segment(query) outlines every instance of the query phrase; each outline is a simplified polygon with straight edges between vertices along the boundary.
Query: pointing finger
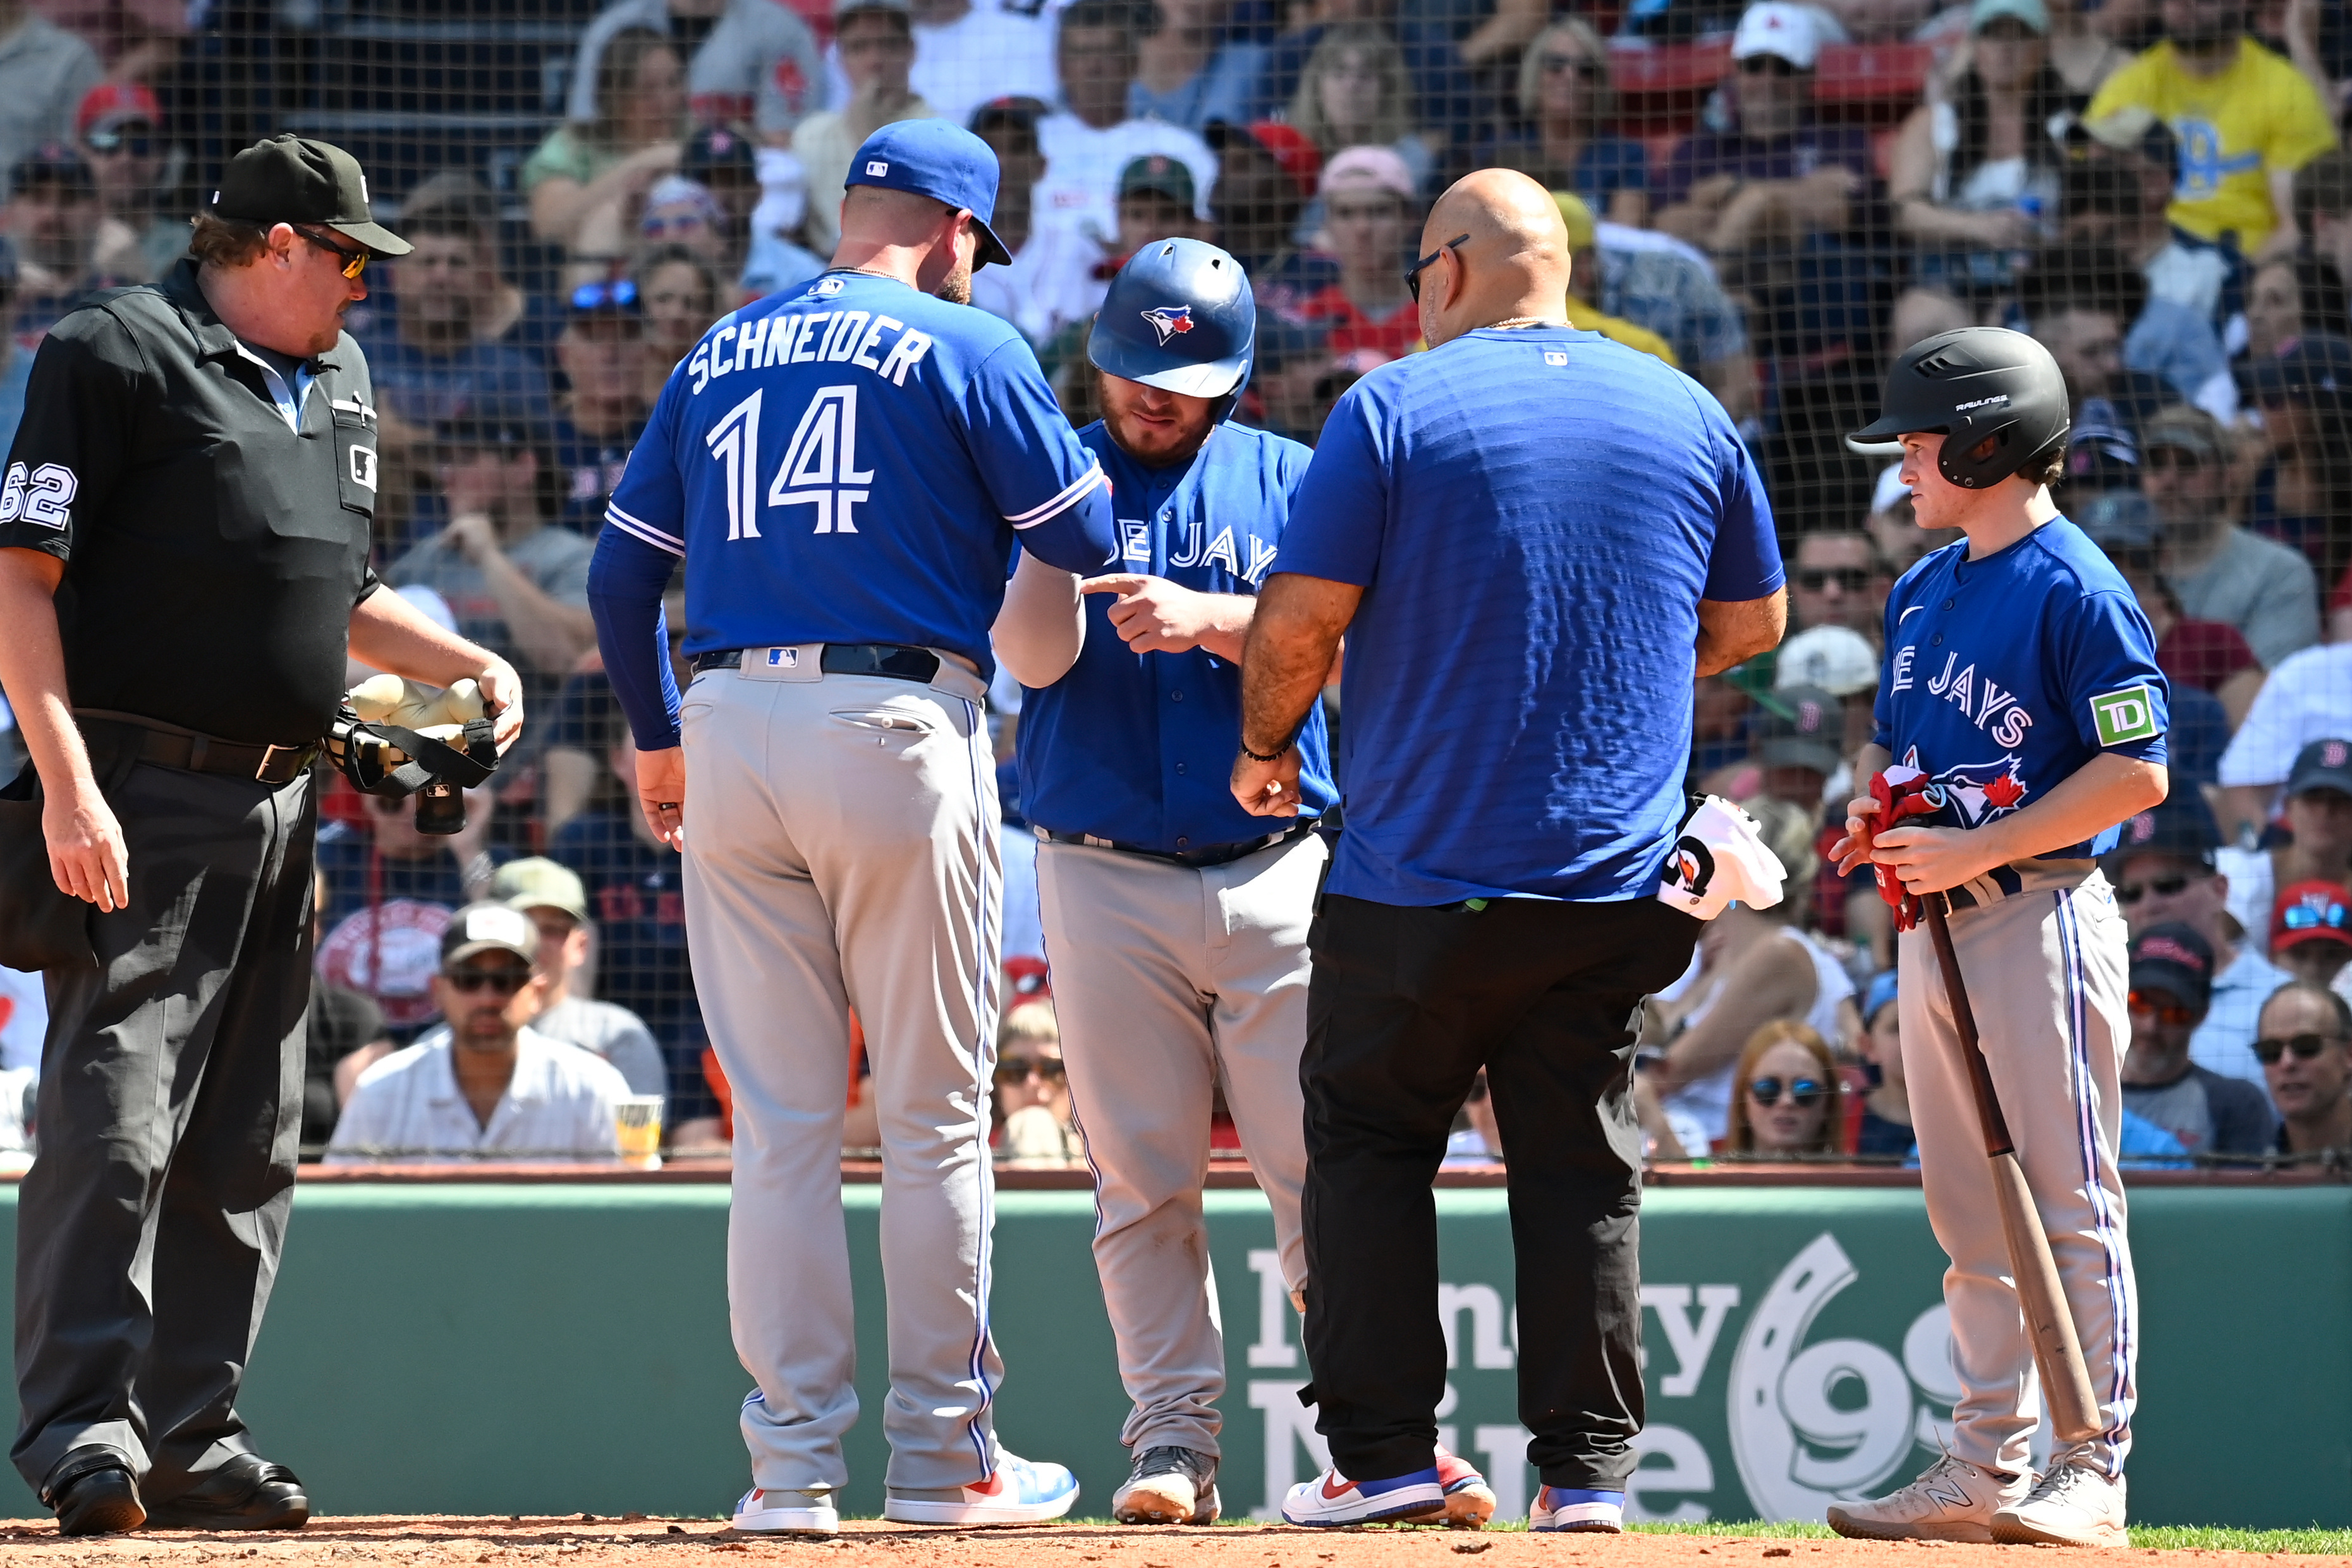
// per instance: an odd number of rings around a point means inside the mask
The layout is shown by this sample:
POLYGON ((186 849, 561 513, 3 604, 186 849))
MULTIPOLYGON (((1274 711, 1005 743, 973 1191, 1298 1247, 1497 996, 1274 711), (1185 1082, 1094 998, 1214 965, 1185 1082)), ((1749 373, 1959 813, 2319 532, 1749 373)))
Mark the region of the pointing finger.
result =
POLYGON ((1110 574, 1082 580, 1080 587, 1081 593, 1099 593, 1108 592, 1124 595, 1140 591, 1150 580, 1146 576, 1135 574, 1110 574))

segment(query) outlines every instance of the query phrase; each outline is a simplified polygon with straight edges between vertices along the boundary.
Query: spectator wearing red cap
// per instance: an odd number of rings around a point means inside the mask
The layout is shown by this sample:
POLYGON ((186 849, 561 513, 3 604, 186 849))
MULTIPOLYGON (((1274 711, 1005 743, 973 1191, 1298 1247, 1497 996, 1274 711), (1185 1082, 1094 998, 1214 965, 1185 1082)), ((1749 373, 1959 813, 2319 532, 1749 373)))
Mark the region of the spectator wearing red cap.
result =
POLYGON ((2297 883, 2317 881, 2352 885, 2352 741, 2328 737, 2301 747, 2288 773, 2278 821, 2285 830, 2285 841, 2270 848, 2223 848, 2216 863, 2231 879, 2230 914, 2249 932, 2260 931, 2273 911, 2276 892, 2297 883))
POLYGON ((1412 176, 1402 157, 1388 147, 1359 146, 1341 151, 1324 170, 1320 191, 1325 209, 1325 246, 1339 262, 1339 278, 1304 301, 1298 314, 1326 329, 1329 350, 1337 357, 1369 350, 1392 360, 1412 352, 1422 338, 1418 306, 1403 281, 1406 253, 1420 216, 1412 176))
POLYGON ((1086 234, 1106 247, 1115 245, 1117 186, 1121 172, 1135 159, 1159 152, 1182 161, 1192 172, 1196 192, 1205 192, 1218 174, 1217 159, 1200 137, 1181 126, 1131 117, 1130 92, 1137 78, 1139 40, 1152 24, 1153 10, 1148 0, 1077 0, 1061 13, 1056 57, 1065 110, 1044 119, 1037 129, 1048 172, 1036 192, 1034 222, 1039 227, 1066 227, 1086 234))
POLYGON ((1245 126, 1218 120, 1206 127, 1207 140, 1217 154, 1217 178, 1210 202, 1223 247, 1241 260, 1248 272, 1261 317, 1270 312, 1297 322, 1301 303, 1338 279, 1338 267, 1331 260, 1296 248, 1293 237, 1301 214, 1316 193, 1322 160, 1313 142, 1297 127, 1275 121, 1257 121, 1245 126))
POLYGON ((75 117, 79 148, 92 174, 102 214, 96 241, 100 269, 133 281, 154 280, 187 252, 191 230, 185 216, 166 216, 163 208, 168 193, 164 186, 167 149, 161 133, 163 118, 154 92, 142 82, 108 81, 86 94, 75 117))
POLYGON ((76 110, 105 73, 97 54, 82 37, 28 10, 23 0, 0 0, 0 172, 10 171, 44 144, 69 142, 74 136, 76 110))
POLYGON ((2270 920, 2270 950, 2273 962, 2293 977, 2322 986, 2334 985, 2343 977, 2352 988, 2352 977, 2347 975, 2347 961, 2352 959, 2352 893, 2341 883, 2314 880, 2293 883, 2280 892, 2270 920))

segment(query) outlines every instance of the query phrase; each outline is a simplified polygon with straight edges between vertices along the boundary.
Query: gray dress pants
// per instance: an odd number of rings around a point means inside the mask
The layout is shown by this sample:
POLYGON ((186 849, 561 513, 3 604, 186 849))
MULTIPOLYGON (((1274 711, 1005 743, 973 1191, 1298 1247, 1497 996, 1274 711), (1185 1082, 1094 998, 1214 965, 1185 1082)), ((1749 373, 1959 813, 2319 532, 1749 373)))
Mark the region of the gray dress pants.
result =
POLYGON ((316 800, 308 775, 282 786, 141 764, 100 773, 128 843, 129 907, 90 916, 97 967, 47 973, 48 1024, 37 1103, 38 1157, 22 1182, 17 1237, 16 1349, 21 1423, 11 1458, 36 1490, 68 1451, 99 1444, 121 1452, 151 1503, 180 1495, 248 1444, 234 1404, 278 1268, 294 1185, 304 1070, 316 800))

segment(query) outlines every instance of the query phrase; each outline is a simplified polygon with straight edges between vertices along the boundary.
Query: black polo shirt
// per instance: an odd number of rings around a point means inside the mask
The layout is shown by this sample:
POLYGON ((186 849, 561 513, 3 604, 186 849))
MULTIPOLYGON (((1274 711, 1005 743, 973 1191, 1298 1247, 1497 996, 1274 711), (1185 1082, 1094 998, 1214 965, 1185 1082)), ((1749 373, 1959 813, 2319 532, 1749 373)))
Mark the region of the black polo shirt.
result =
POLYGON ((350 613, 377 585, 368 564, 376 478, 376 419, 365 357, 349 335, 314 360, 297 431, 273 399, 262 358, 239 343, 202 297, 193 259, 184 260, 160 283, 98 294, 59 321, 38 349, 0 495, 0 548, 33 548, 68 563, 56 598, 70 695, 76 707, 125 711, 239 742, 299 744, 321 736, 344 690, 350 613))

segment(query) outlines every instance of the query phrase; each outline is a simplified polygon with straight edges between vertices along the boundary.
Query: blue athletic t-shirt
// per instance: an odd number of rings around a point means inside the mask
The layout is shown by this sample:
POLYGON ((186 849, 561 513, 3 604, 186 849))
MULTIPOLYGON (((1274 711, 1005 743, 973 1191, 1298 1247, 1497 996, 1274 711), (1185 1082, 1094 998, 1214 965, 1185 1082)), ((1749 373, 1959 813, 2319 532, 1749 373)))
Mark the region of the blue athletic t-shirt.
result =
POLYGON ((1367 591, 1347 636, 1338 771, 1347 813, 1329 891, 1402 906, 1520 894, 1592 902, 1651 896, 1684 810, 1682 782, 1690 746, 1698 601, 1760 600, 1782 584, 1780 559, 1763 486, 1727 415, 1699 384, 1652 358, 1587 331, 1486 329, 1375 370, 1346 392, 1328 422, 1283 538, 1279 570, 1360 585, 1367 591))
MULTIPOLYGON (((1055 685, 1025 694, 1017 736, 1021 799, 1028 821, 1048 830, 1095 835, 1159 852, 1195 851, 1261 838, 1285 825, 1249 814, 1234 798, 1228 780, 1242 727, 1240 668, 1198 646, 1182 653, 1131 653, 1108 618, 1115 595, 1087 595, 1086 637, 1077 663, 1055 685)), ((1255 595, 1277 559, 1291 501, 1313 454, 1285 437, 1227 423, 1216 428, 1188 462, 1152 469, 1127 455, 1098 421, 1077 433, 1080 442, 1099 456, 1113 490, 1119 539, 1118 572, 1154 575, 1202 593, 1255 595)), ((1299 733, 1301 818, 1319 816, 1334 795, 1319 703, 1299 733)))
POLYGON ((1000 607, 1013 541, 1063 570, 1098 571, 1110 557, 1110 508, 1098 463, 1076 442, 1024 340, 999 318, 873 275, 838 270, 722 318, 670 377, 608 507, 606 537, 684 557, 688 653, 786 643, 887 643, 947 649, 992 672, 989 628, 1000 607))
MULTIPOLYGON (((2170 692, 2157 661, 2152 630, 2128 585, 2101 549, 2063 516, 1998 552, 1970 562, 1965 539, 1931 552, 1897 580, 1885 607, 1885 661, 1876 704, 1874 741, 1898 763, 1925 770, 1947 790, 1947 806, 1931 822, 1970 830, 2039 800, 2103 751, 2164 764, 2170 692)), ((2084 859, 2103 854, 2118 841, 2113 825, 2093 839, 2049 852, 2040 858, 2084 859)))

